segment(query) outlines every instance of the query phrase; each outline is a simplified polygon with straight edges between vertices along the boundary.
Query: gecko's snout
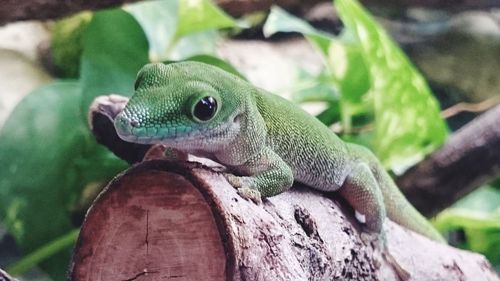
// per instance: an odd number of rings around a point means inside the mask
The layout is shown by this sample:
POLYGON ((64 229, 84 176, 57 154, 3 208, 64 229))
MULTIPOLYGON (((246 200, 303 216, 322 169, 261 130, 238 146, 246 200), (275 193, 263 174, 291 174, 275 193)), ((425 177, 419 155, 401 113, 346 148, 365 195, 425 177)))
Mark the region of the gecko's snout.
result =
POLYGON ((115 118, 114 123, 114 124, 117 134, 122 138, 133 134, 132 129, 137 127, 139 126, 139 122, 135 120, 131 120, 122 114, 120 114, 115 118))

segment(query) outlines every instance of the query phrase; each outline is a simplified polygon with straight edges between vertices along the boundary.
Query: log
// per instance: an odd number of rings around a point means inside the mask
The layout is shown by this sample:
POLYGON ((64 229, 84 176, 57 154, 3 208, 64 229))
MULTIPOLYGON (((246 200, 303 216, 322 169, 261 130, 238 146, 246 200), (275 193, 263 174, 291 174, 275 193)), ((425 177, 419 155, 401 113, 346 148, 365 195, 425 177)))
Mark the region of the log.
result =
POLYGON ((68 280, 309 280, 401 280, 387 256, 392 258, 411 275, 411 280, 499 280, 492 268, 483 256, 439 244, 388 221, 385 230, 387 234, 387 252, 380 252, 371 244, 364 244, 360 238, 359 225, 352 216, 352 210, 336 197, 323 194, 297 184, 288 192, 266 199, 261 205, 242 199, 220 174, 203 165, 194 163, 177 163, 164 160, 150 160, 136 165, 117 177, 105 188, 88 212, 75 248, 68 280))
MULTIPOLYGON (((103 190, 87 213, 74 252, 69 271, 68 280, 319 280, 399 280, 409 274, 409 280, 500 280, 483 256, 434 242, 387 220, 385 224, 386 247, 380 248, 378 243, 365 243, 360 237, 360 224, 355 220, 352 209, 336 195, 317 192, 298 183, 289 191, 267 199, 259 205, 241 198, 220 173, 220 167, 202 159, 197 162, 174 162, 166 160, 163 155, 163 147, 156 145, 143 154, 146 160, 132 167, 117 177, 103 190)), ((95 99, 89 115, 93 133, 105 133, 97 127, 106 123, 95 122, 100 111, 110 122, 123 105, 123 100, 115 96, 104 96, 95 99)), ((111 131, 108 138, 99 138, 104 145, 117 145, 116 133, 111 131)), ((133 162, 138 153, 126 154, 124 150, 115 150, 133 162)))
POLYGON ((426 216, 433 216, 477 188, 495 179, 500 173, 500 116, 500 104, 479 116, 450 136, 444 145, 397 179, 398 185, 416 208, 426 216))

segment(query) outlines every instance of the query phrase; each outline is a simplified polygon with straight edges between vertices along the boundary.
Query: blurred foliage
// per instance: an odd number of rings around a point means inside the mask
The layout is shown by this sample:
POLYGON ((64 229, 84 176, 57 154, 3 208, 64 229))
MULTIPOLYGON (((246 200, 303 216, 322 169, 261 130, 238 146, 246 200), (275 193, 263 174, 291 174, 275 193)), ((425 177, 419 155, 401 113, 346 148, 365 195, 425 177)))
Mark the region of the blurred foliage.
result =
MULTIPOLYGON (((108 180, 110 176, 123 170, 126 166, 103 147, 96 144, 81 116, 79 105, 81 94, 78 82, 67 81, 54 83, 37 90, 22 101, 9 118, 0 132, 0 157, 6 164, 0 171, 0 214, 9 231, 16 239, 18 245, 23 252, 28 253, 61 235, 72 230, 75 226, 71 224, 70 215, 78 201, 82 190, 88 182, 108 180), (98 170, 95 163, 99 163, 98 170)), ((70 257, 70 251, 67 247, 66 250, 53 257, 51 261, 43 264, 44 268, 55 276, 64 277, 67 266, 60 266, 67 263, 70 257)))
POLYGON ((54 66, 54 71, 57 76, 63 78, 78 78, 79 74, 80 57, 83 50, 82 38, 85 30, 92 17, 92 13, 88 12, 83 12, 74 16, 66 18, 56 22, 52 28, 51 52, 52 58, 52 63, 54 66))
POLYGON ((81 214, 82 198, 89 186, 103 185, 115 175, 127 167, 124 162, 96 143, 86 124, 86 114, 91 101, 98 95, 113 93, 131 96, 136 73, 143 65, 153 61, 169 59, 185 59, 196 54, 203 54, 192 59, 212 63, 226 69, 236 71, 218 58, 211 58, 218 35, 214 29, 237 26, 236 22, 226 15, 208 0, 192 1, 178 1, 164 0, 134 4, 122 9, 102 10, 91 15, 81 15, 63 20, 55 24, 52 45, 53 56, 62 70, 62 77, 73 77, 79 73, 79 80, 59 81, 36 90, 21 101, 0 131, 0 158, 8 164, 0 172, 0 218, 23 252, 30 255, 11 268, 16 274, 38 263, 55 280, 64 280, 75 235, 72 219, 75 213, 81 214))
MULTIPOLYGON (((72 218, 83 211, 86 191, 101 186, 126 167, 125 163, 97 144, 87 128, 86 115, 90 103, 98 95, 114 93, 127 96, 132 94, 136 74, 143 65, 150 62, 180 60, 195 60, 215 65, 244 78, 233 66, 214 56, 215 45, 221 36, 219 29, 229 28, 238 29, 244 26, 225 14, 209 0, 159 0, 133 4, 120 8, 82 14, 56 23, 53 32, 52 50, 54 61, 62 77, 71 77, 79 79, 58 81, 34 91, 18 105, 0 132, 0 158, 7 164, 0 171, 0 219, 14 237, 26 258, 13 267, 17 273, 38 263, 55 280, 64 280, 77 225, 72 218)), ((334 36, 317 30, 302 20, 274 7, 263 29, 269 35, 278 32, 300 32, 323 54, 325 68, 318 76, 301 71, 293 99, 297 102, 321 101, 328 104, 328 108, 317 117, 328 125, 340 121, 343 130, 342 138, 372 147, 387 167, 398 169, 411 164, 442 143, 448 132, 439 114, 439 109, 425 82, 405 56, 371 17, 355 1, 337 0, 335 4, 346 27, 342 35, 334 36)), ((467 233, 466 247, 486 253, 494 262, 499 260, 493 249, 498 243, 498 224, 492 223, 498 214, 498 205, 496 211, 482 210, 481 216, 453 209, 439 217, 436 222, 442 230, 461 228, 467 233), (480 242, 483 237, 488 237, 487 242, 480 242)), ((476 200, 496 200, 490 193, 498 194, 498 190, 484 189, 489 193, 476 200)))
POLYGON ((453 206, 442 212, 436 217, 434 223, 439 230, 446 231, 463 231, 465 235, 463 241, 459 241, 457 246, 485 254, 490 261, 498 266, 500 266, 500 188, 495 188, 491 186, 486 186, 481 188, 454 204, 453 206))
MULTIPOLYGON (((264 27, 264 33, 269 36, 277 32, 300 32, 322 53, 325 63, 325 71, 317 79, 322 87, 332 87, 341 94, 336 97, 331 92, 323 98, 329 105, 329 109, 318 117, 323 121, 332 121, 336 118, 328 118, 328 114, 340 116, 344 139, 364 144, 368 143, 385 166, 397 172, 402 170, 422 159, 426 154, 444 143, 448 131, 444 121, 439 115, 440 109, 426 82, 398 47, 361 6, 354 1, 339 0, 334 2, 340 17, 345 25, 343 32, 337 37, 315 29, 304 21, 289 14, 280 8, 274 6, 264 27), (373 127, 373 133, 368 130, 356 130, 355 127, 373 127), (338 102, 339 111, 331 111, 338 102)), ((318 94, 312 89, 299 89, 300 101, 307 101, 310 94, 318 101, 318 94)))

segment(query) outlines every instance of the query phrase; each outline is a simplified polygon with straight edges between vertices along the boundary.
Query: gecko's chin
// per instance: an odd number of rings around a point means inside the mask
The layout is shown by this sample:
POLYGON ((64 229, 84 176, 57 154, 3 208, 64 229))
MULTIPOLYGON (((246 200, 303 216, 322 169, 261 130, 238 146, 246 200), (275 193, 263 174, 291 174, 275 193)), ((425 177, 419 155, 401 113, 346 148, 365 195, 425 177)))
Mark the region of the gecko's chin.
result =
POLYGON ((198 142, 199 140, 198 138, 187 136, 179 136, 171 137, 159 135, 151 136, 143 136, 131 134, 117 134, 121 139, 127 142, 135 143, 140 144, 161 144, 170 147, 176 147, 180 144, 188 144, 192 142, 198 142))
POLYGON ((127 142, 142 144, 156 144, 161 142, 162 140, 162 138, 155 136, 139 136, 131 134, 127 135, 119 134, 117 135, 123 140, 127 142))

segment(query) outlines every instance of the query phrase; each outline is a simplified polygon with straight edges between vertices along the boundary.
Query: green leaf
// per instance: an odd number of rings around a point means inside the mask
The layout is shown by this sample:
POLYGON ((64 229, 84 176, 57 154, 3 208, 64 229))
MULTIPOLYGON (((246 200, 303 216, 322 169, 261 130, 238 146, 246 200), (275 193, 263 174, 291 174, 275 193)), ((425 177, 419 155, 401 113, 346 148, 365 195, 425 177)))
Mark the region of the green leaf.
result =
POLYGON ((212 30, 237 26, 237 23, 232 18, 227 15, 210 0, 181 0, 179 3, 179 19, 177 27, 176 37, 181 37, 190 34, 208 30, 212 30))
POLYGON ((424 153, 434 149, 443 143, 447 135, 447 129, 444 122, 439 113, 439 107, 423 77, 417 71, 408 59, 387 34, 355 0, 336 0, 335 5, 346 28, 355 35, 363 50, 363 56, 371 75, 374 105, 376 138, 374 146, 377 154, 384 164, 394 169, 407 164, 409 159, 413 160, 424 157, 424 153))
POLYGON ((183 60, 191 56, 199 54, 215 54, 215 48, 217 40, 220 38, 219 34, 214 30, 207 30, 209 31, 200 32, 184 36, 178 39, 172 47, 171 47, 168 58, 172 60, 183 60))
POLYGON ((185 59, 188 61, 194 61, 201 62, 215 66, 219 67, 220 68, 245 80, 247 80, 236 68, 227 62, 219 58, 213 56, 207 55, 198 55, 185 59))
POLYGON ((287 12, 283 9, 278 6, 272 6, 266 22, 263 27, 264 36, 269 37, 274 34, 278 32, 297 32, 302 34, 324 36, 329 38, 330 36, 327 34, 319 31, 303 20, 292 15, 287 12))
POLYGON ((156 62, 170 60, 182 60, 197 54, 213 54, 215 51, 215 43, 219 39, 219 35, 215 30, 221 28, 237 26, 237 24, 233 19, 223 13, 218 7, 208 0, 157 0, 155 1, 147 1, 125 6, 125 10, 135 17, 143 29, 149 43, 149 61, 156 62))
POLYGON ((179 0, 157 0, 153 1, 146 1, 124 6, 125 11, 129 12, 138 22, 142 28, 146 36, 149 43, 149 60, 153 62, 158 62, 167 59, 169 56, 170 46, 174 38, 177 28, 179 4, 179 0))
POLYGON ((325 102, 333 104, 339 102, 340 96, 338 92, 334 87, 330 71, 322 70, 318 75, 313 75, 309 73, 302 69, 299 69, 297 81, 295 85, 292 94, 292 100, 297 103, 312 102, 325 102))
POLYGON ((426 83, 399 48, 391 40, 385 32, 356 1, 348 0, 335 1, 339 14, 345 25, 345 29, 341 36, 336 37, 317 30, 304 21, 289 14, 277 7, 273 7, 264 28, 264 33, 268 36, 277 32, 298 32, 303 34, 321 53, 332 76, 332 85, 340 91, 340 106, 341 118, 344 131, 348 134, 353 128, 354 119, 364 120, 368 117, 375 116, 374 124, 375 132, 371 146, 375 148, 376 153, 385 165, 394 169, 400 169, 419 160, 428 152, 442 144, 447 135, 447 128, 439 113, 439 108, 426 83))
MULTIPOLYGON (((125 164, 95 143, 81 117, 81 89, 77 82, 56 82, 40 89, 27 96, 15 109, 0 132, 0 158, 6 163, 0 171, 0 219, 15 238, 18 245, 24 253, 29 253, 73 229, 70 218, 73 211, 78 204, 84 186, 90 182, 106 181, 113 175, 125 168, 125 164), (86 159, 101 159, 105 165, 94 161, 90 167, 86 159), (89 169, 98 170, 97 174, 89 169)), ((64 280, 71 249, 67 248, 42 264, 43 268, 56 280, 64 280)))
MULTIPOLYGON (((454 204, 453 208, 459 209, 472 210, 480 212, 484 212, 489 213, 496 212, 500 214, 500 190, 492 187, 487 186, 479 189, 470 194, 454 204)), ((500 223, 500 221, 497 222, 500 223)))
POLYGON ((328 126, 329 126, 336 122, 340 119, 340 112, 339 103, 333 103, 335 104, 330 104, 327 109, 326 109, 322 112, 316 116, 321 122, 328 126))
POLYGON ((84 35, 84 49, 82 57, 81 82, 83 94, 83 99, 81 110, 84 114, 81 118, 85 118, 89 105, 96 96, 113 93, 129 96, 133 93, 133 87, 136 75, 140 68, 149 62, 148 57, 148 43, 140 25, 137 22, 130 14, 120 9, 96 12, 84 35))
POLYGON ((51 54, 53 63, 58 77, 71 78, 78 78, 80 66, 80 59, 83 49, 82 36, 92 17, 91 12, 83 12, 75 15, 55 22, 55 23, 52 29, 51 46, 51 54))
POLYGON ((330 42, 334 37, 324 32, 316 30, 316 29, 303 20, 294 16, 277 6, 272 6, 267 20, 263 27, 263 32, 266 37, 269 37, 278 32, 297 32, 305 35, 308 40, 320 50, 322 54, 327 55, 330 42))
POLYGON ((328 52, 328 64, 334 80, 340 89, 342 100, 347 105, 355 105, 363 103, 363 98, 371 88, 371 77, 361 49, 358 43, 346 42, 346 40, 332 40, 328 52))

